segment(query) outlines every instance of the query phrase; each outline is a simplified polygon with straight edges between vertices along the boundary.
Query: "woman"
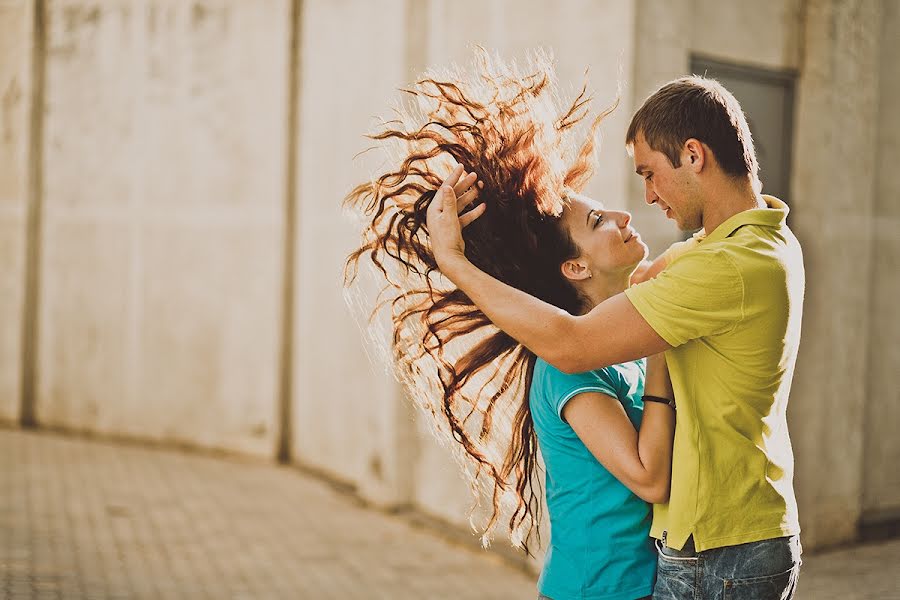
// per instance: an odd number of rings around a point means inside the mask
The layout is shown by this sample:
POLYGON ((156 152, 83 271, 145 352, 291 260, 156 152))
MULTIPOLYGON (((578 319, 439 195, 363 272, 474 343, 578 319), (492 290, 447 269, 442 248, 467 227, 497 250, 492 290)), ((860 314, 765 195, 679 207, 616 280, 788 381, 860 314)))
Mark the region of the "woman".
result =
POLYGON ((490 494, 490 516, 481 528, 486 541, 503 513, 513 542, 529 552, 540 518, 539 494, 534 485, 540 445, 546 469, 546 494, 552 534, 538 588, 542 595, 553 599, 602 598, 633 600, 651 594, 657 558, 649 538, 650 502, 664 502, 668 493, 675 411, 665 402, 672 397, 662 357, 653 357, 646 382, 644 360, 581 374, 565 374, 551 367, 490 323, 465 295, 441 278, 427 244, 426 209, 453 162, 461 164, 450 177, 462 207, 476 198, 482 203, 463 222, 484 214, 465 230, 466 256, 488 274, 572 313, 586 312, 604 299, 623 290, 648 251, 630 225, 630 216, 579 194, 594 170, 595 131, 608 110, 594 119, 584 142, 576 146, 574 129, 588 114, 584 89, 566 110, 559 110, 552 66, 544 55, 535 56, 525 72, 480 52, 475 74, 451 73, 428 76, 409 91, 417 103, 401 109, 401 119, 387 124, 375 140, 404 142, 397 168, 352 191, 346 203, 366 215, 364 242, 348 259, 347 282, 354 282, 360 259, 367 256, 387 284, 379 306, 390 308, 393 330, 392 346, 397 370, 415 400, 431 414, 438 434, 460 453, 476 493, 482 484, 490 494))

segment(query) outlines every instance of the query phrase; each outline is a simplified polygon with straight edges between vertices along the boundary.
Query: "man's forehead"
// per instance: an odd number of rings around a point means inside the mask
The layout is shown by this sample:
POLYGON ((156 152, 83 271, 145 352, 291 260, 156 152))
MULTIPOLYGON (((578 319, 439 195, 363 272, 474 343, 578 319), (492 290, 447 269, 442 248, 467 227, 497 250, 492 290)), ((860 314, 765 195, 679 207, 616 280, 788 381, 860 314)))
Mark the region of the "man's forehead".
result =
POLYGON ((639 155, 646 154, 650 149, 650 148, 642 134, 638 134, 634 141, 630 144, 631 154, 633 157, 637 157, 639 155))
POLYGON ((654 152, 646 142, 640 133, 632 145, 631 156, 635 166, 635 172, 641 174, 648 170, 656 157, 654 152))

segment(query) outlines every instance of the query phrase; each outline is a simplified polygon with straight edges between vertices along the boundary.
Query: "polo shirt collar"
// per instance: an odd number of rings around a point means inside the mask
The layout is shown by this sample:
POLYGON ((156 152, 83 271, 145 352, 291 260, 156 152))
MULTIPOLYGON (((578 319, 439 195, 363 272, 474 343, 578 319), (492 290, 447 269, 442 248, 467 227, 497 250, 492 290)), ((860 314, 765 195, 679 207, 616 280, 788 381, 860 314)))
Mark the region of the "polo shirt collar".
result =
POLYGON ((788 206, 780 200, 770 195, 762 195, 763 200, 767 203, 767 208, 761 209, 760 208, 743 211, 731 217, 718 226, 713 232, 707 235, 705 239, 707 242, 720 240, 729 237, 738 229, 746 225, 755 225, 769 227, 780 228, 784 226, 789 212, 788 206))

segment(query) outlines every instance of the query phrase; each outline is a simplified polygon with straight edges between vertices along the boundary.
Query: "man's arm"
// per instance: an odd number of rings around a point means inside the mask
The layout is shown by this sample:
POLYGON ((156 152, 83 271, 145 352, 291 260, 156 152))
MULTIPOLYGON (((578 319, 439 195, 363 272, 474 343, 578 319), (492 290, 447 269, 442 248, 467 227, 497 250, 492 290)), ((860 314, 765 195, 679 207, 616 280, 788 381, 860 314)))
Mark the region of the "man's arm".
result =
POLYGON ((584 316, 575 316, 497 280, 472 265, 465 256, 462 227, 478 218, 484 211, 483 205, 464 215, 461 224, 459 214, 474 197, 468 198, 468 202, 458 201, 454 187, 464 172, 459 165, 442 185, 428 209, 427 220, 432 250, 441 272, 466 293, 494 324, 559 370, 570 373, 581 372, 624 362, 668 350, 670 346, 645 321, 623 293, 602 303, 584 316))

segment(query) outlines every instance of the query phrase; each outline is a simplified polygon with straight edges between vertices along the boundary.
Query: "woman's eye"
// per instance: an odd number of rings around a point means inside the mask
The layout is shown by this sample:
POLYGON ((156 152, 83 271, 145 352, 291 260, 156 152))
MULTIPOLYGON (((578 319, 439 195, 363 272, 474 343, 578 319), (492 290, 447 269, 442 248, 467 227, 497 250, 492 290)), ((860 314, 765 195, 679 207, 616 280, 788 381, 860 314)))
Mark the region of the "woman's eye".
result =
POLYGON ((595 223, 595 227, 599 225, 602 219, 602 217, 601 213, 595 213, 595 217, 596 219, 595 223))

